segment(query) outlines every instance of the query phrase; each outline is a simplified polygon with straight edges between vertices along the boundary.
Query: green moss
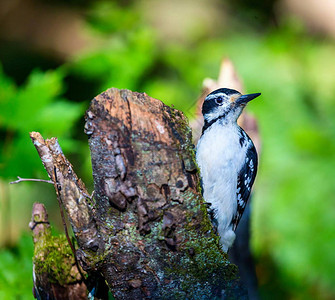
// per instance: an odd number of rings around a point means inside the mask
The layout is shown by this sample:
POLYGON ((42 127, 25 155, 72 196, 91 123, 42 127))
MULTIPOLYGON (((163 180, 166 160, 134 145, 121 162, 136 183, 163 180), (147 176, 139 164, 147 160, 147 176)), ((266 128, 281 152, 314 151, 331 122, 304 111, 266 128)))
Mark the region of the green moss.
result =
POLYGON ((50 282, 59 283, 60 285, 64 285, 77 280, 71 276, 71 269, 75 262, 71 249, 65 236, 61 235, 56 237, 52 236, 48 236, 47 238, 39 240, 39 242, 35 244, 34 257, 35 273, 47 273, 49 278, 50 282))
POLYGON ((213 299, 213 295, 220 289, 229 289, 229 285, 238 280, 238 270, 236 266, 228 262, 227 256, 221 249, 218 236, 214 232, 207 214, 207 208, 201 203, 201 198, 195 199, 193 193, 193 199, 188 206, 186 218, 188 224, 181 234, 185 237, 184 241, 180 246, 180 254, 169 257, 169 266, 165 271, 178 283, 175 288, 173 284, 169 289, 169 295, 165 295, 170 297, 174 290, 178 293, 172 296, 176 299, 213 299), (199 204, 202 206, 199 211, 199 204))
POLYGON ((238 271, 236 266, 229 263, 226 255, 218 247, 218 242, 216 238, 202 236, 198 234, 197 235, 193 229, 187 236, 188 239, 183 246, 184 250, 182 257, 180 257, 166 270, 172 277, 179 281, 180 286, 184 294, 179 297, 181 299, 213 299, 213 294, 215 290, 228 288, 229 284, 237 280, 238 271))
POLYGON ((180 286, 185 293, 178 298, 197 299, 213 299, 213 294, 215 290, 222 288, 227 288, 238 279, 238 271, 237 267, 229 262, 226 255, 221 249, 218 235, 213 230, 212 225, 208 216, 206 206, 202 203, 203 201, 200 195, 196 196, 193 192, 192 195, 185 195, 186 198, 193 196, 193 200, 187 201, 188 205, 186 213, 187 226, 185 228, 183 234, 185 238, 181 246, 182 256, 171 260, 172 263, 167 271, 172 277, 177 279, 183 278, 180 282, 180 286))

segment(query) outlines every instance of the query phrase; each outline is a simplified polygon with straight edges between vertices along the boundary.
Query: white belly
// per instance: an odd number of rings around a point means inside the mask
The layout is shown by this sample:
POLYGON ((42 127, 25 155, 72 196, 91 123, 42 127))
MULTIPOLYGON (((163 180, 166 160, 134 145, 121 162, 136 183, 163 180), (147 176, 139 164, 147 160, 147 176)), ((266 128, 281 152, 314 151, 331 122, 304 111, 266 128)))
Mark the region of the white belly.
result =
POLYGON ((235 235, 232 230, 231 221, 237 210, 237 197, 236 193, 237 185, 237 176, 245 160, 246 148, 241 148, 239 140, 238 128, 236 124, 223 125, 217 122, 207 129, 199 141, 197 147, 196 159, 200 170, 203 186, 203 196, 205 201, 212 204, 212 208, 216 211, 216 218, 218 222, 218 231, 221 237, 221 242, 226 251, 234 241, 235 235))

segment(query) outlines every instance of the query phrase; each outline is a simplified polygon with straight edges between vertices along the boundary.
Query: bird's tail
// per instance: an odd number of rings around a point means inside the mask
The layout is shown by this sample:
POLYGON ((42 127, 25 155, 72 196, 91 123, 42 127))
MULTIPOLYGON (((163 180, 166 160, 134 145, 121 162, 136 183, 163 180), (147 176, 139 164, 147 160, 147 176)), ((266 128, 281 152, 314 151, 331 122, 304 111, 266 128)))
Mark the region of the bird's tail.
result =
POLYGON ((225 252, 229 251, 228 250, 232 245, 234 241, 236 236, 234 231, 233 231, 231 227, 227 228, 226 228, 224 232, 220 232, 220 229, 219 232, 220 236, 220 240, 222 247, 223 251, 225 252))

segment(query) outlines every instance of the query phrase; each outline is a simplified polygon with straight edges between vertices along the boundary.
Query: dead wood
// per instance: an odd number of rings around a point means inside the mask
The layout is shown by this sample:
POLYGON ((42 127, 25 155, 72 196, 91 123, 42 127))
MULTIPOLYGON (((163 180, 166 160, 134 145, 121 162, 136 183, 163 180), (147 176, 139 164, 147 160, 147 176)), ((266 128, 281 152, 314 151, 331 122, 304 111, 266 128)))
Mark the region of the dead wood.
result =
POLYGON ((195 162, 191 131, 183 114, 146 95, 125 90, 109 89, 92 100, 91 105, 86 114, 85 132, 88 136, 92 162, 95 195, 94 199, 90 199, 84 185, 75 174, 71 165, 62 152, 56 139, 45 140, 37 133, 32 133, 31 137, 51 180, 55 182, 78 243, 77 257, 84 269, 90 274, 101 274, 116 299, 196 299, 231 298, 246 298, 245 290, 239 284, 236 267, 228 262, 226 255, 221 251, 217 235, 213 231, 200 191, 198 173, 195 162))

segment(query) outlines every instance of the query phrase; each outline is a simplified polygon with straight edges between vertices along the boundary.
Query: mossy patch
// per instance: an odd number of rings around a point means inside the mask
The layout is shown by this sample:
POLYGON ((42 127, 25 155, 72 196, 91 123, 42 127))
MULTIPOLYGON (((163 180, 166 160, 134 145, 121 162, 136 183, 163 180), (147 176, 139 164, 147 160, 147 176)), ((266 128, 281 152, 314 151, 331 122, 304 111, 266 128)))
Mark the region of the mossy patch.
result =
MULTIPOLYGON (((173 280, 179 287, 175 289, 178 294, 172 295, 177 299, 217 299, 221 299, 220 295, 224 290, 229 289, 232 284, 238 280, 238 271, 237 267, 229 262, 226 255, 218 247, 216 238, 206 237, 200 237, 197 234, 191 233, 188 236, 189 240, 183 245, 184 251, 181 257, 171 258, 171 265, 166 271, 173 280)), ((174 292, 172 289, 169 295, 174 292)))
POLYGON ((50 282, 57 283, 61 285, 69 284, 69 283, 77 281, 75 274, 71 274, 71 270, 75 262, 73 254, 66 238, 64 235, 55 237, 53 236, 49 236, 46 238, 41 240, 35 244, 34 256, 33 260, 35 268, 35 272, 40 274, 43 273, 47 273, 49 278, 50 282))

